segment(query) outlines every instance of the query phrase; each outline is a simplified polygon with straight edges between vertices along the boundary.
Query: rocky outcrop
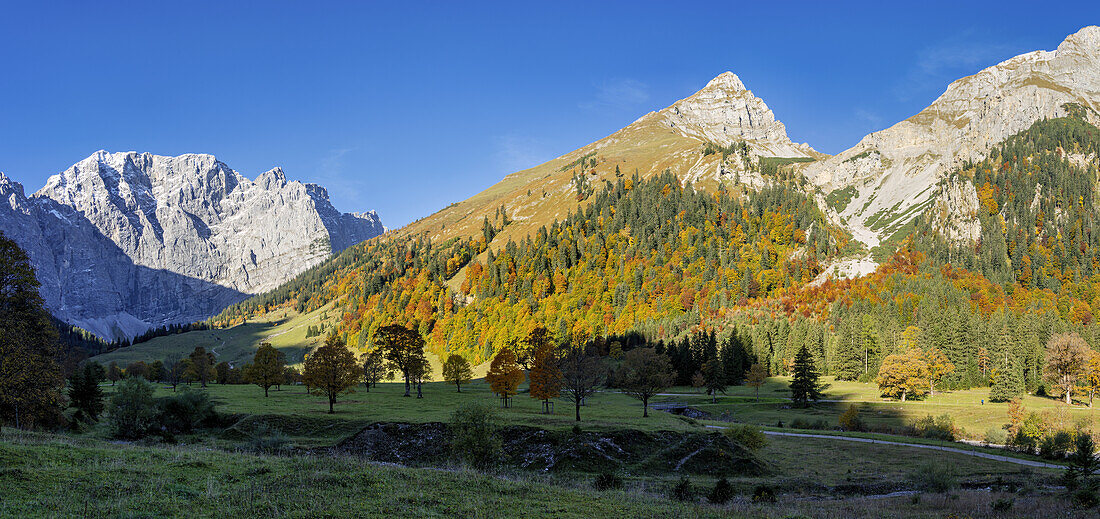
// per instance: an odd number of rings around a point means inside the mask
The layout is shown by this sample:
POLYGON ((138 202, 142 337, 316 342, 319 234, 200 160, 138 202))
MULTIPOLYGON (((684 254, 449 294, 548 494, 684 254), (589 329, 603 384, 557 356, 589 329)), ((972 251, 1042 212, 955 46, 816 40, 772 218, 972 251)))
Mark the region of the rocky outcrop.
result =
POLYGON ((737 75, 728 71, 714 78, 702 89, 691 96, 651 115, 683 135, 722 145, 727 145, 744 141, 758 149, 757 155, 773 157, 810 157, 817 153, 807 144, 795 144, 788 138, 785 127, 763 101, 748 90, 737 75))
POLYGON ((267 291, 348 246, 379 234, 384 230, 376 214, 344 214, 333 208, 323 187, 287 180, 281 169, 273 169, 250 181, 210 155, 189 154, 176 157, 100 151, 48 180, 41 190, 27 198, 21 186, 0 174, 0 229, 27 251, 37 271, 46 304, 57 317, 107 338, 130 337, 152 327, 203 319, 251 294, 267 291))
POLYGON ((930 205, 937 184, 944 175, 967 161, 981 160, 992 147, 1011 135, 1026 129, 1038 120, 1066 115, 1065 105, 1073 103, 1096 109, 1100 107, 1100 27, 1091 26, 1071 35, 1053 51, 1037 51, 1015 57, 952 83, 942 95, 920 113, 887 129, 867 135, 856 146, 829 159, 807 166, 804 173, 826 193, 851 186, 857 189, 859 203, 851 203, 837 216, 853 229, 854 236, 872 246, 896 231, 930 205))

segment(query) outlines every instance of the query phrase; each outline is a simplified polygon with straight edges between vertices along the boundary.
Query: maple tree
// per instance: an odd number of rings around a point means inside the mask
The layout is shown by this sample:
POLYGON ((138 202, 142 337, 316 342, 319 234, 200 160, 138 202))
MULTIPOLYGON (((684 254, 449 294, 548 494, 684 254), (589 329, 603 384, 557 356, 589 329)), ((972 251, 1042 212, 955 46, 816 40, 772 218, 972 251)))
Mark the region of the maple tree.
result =
POLYGON ((515 354, 511 348, 505 347, 499 351, 493 359, 485 378, 490 385, 491 392, 500 396, 504 408, 510 407, 510 400, 518 391, 518 387, 523 381, 525 377, 522 369, 517 363, 515 354))
POLYGON ((352 351, 347 348, 342 338, 331 332, 325 339, 324 344, 306 356, 302 378, 303 382, 307 387, 319 390, 328 398, 329 408, 329 414, 334 414, 334 405, 338 396, 342 394, 352 392, 360 377, 360 367, 352 351))
POLYGON ((556 350, 552 341, 544 341, 533 351, 531 367, 529 374, 530 384, 530 397, 543 401, 543 412, 548 414, 551 410, 550 400, 559 396, 562 382, 562 375, 556 350))
POLYGON ((917 348, 912 348, 903 353, 891 355, 885 359, 880 369, 876 381, 883 395, 892 398, 899 398, 903 402, 910 396, 918 397, 922 396, 928 392, 930 385, 928 365, 921 351, 917 348))
POLYGON ((269 394, 269 388, 284 383, 285 377, 285 355, 280 351, 275 349, 270 343, 264 342, 259 347, 254 355, 252 363, 246 365, 243 369, 243 373, 245 380, 264 389, 266 398, 269 394))
POLYGON ((648 417, 648 405, 651 398, 670 387, 674 382, 671 364, 666 355, 656 353, 655 349, 651 347, 643 347, 630 350, 624 354, 623 361, 617 373, 618 383, 623 392, 642 401, 643 405, 643 417, 648 417))
POLYGON ((1091 352, 1083 339, 1075 333, 1061 333, 1053 336, 1047 344, 1045 370, 1047 381, 1051 383, 1053 387, 1059 390, 1067 404, 1072 404, 1072 393, 1075 388, 1078 378, 1085 369, 1091 352))
POLYGON ((444 381, 455 384, 457 392, 461 392, 461 385, 471 380, 473 373, 469 362, 461 356, 456 354, 452 354, 447 357, 442 366, 442 373, 444 381))

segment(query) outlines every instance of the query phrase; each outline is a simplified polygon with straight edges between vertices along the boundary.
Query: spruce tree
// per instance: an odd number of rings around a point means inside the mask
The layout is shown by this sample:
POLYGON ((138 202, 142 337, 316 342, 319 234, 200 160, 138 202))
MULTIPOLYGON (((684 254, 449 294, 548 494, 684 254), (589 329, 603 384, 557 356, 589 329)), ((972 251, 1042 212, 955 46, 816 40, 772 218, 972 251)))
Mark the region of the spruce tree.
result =
POLYGON ((792 395, 792 400, 796 405, 803 406, 808 405, 809 400, 818 401, 822 396, 822 390, 826 387, 819 382, 819 373, 815 367, 813 358, 806 346, 802 345, 795 356, 793 368, 793 377, 790 384, 790 388, 792 395))
POLYGON ((1007 402, 1023 394, 1024 392, 1024 382, 1020 370, 1016 367, 1016 362, 1012 361, 996 373, 994 379, 990 392, 989 398, 991 402, 1007 402))

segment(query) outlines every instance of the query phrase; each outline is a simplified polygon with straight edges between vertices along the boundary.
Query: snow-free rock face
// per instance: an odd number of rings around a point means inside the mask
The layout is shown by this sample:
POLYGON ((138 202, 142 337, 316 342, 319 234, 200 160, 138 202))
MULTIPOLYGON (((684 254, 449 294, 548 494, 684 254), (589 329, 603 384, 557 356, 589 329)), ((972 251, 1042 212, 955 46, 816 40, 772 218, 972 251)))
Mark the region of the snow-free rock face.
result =
POLYGON ((272 169, 252 182, 209 155, 192 154, 175 157, 100 151, 48 180, 44 188, 27 198, 21 186, 0 174, 0 229, 28 252, 42 286, 41 291, 48 307, 57 317, 107 338, 130 337, 151 327, 203 319, 251 294, 267 291, 346 247, 384 232, 380 220, 374 212, 358 215, 340 213, 331 205, 324 187, 287 180, 281 169, 272 169))
POLYGON ((809 157, 816 153, 808 144, 796 144, 789 141, 784 124, 777 120, 764 101, 748 90, 737 75, 728 71, 714 78, 701 90, 652 115, 656 117, 664 124, 687 136, 725 146, 734 143, 745 141, 761 149, 759 155, 779 157, 809 157))
MULTIPOLYGON (((952 83, 940 97, 920 113, 887 129, 867 135, 856 146, 829 159, 808 165, 804 173, 826 193, 854 186, 858 193, 839 215, 857 238, 872 246, 891 235, 931 205, 939 179, 965 161, 982 159, 992 147, 1011 135, 1026 129, 1039 119, 1066 116, 1065 104, 1073 103, 1100 110, 1100 27, 1089 26, 1070 36, 1053 51, 1037 51, 1017 56, 952 83)), ((951 190, 954 200, 969 204, 970 194, 951 190)), ((937 207, 938 210, 961 211, 967 207, 937 207)), ((973 229, 955 229, 963 235, 969 235, 973 229)))

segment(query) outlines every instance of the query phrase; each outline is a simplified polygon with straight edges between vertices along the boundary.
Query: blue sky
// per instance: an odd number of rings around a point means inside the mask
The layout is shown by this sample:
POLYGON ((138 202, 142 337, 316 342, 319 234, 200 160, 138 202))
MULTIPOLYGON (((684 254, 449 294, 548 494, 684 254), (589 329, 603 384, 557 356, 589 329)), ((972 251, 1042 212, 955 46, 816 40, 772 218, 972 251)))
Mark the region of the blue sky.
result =
POLYGON ((1027 50, 1052 50, 1068 34, 1100 20, 1100 2, 1063 2, 1043 8, 1032 2, 922 2, 910 9, 901 3, 781 2, 576 2, 133 2, 5 2, 0 24, 0 169, 34 192, 52 175, 99 149, 148 151, 156 154, 211 153, 251 179, 274 166, 284 167, 288 177, 325 184, 339 210, 378 210, 387 226, 394 228, 478 192, 512 171, 533 166, 607 135, 640 116, 689 95, 722 71, 732 70, 773 109, 793 139, 832 154, 844 150, 866 134, 914 114, 936 98, 950 81, 1027 50))

